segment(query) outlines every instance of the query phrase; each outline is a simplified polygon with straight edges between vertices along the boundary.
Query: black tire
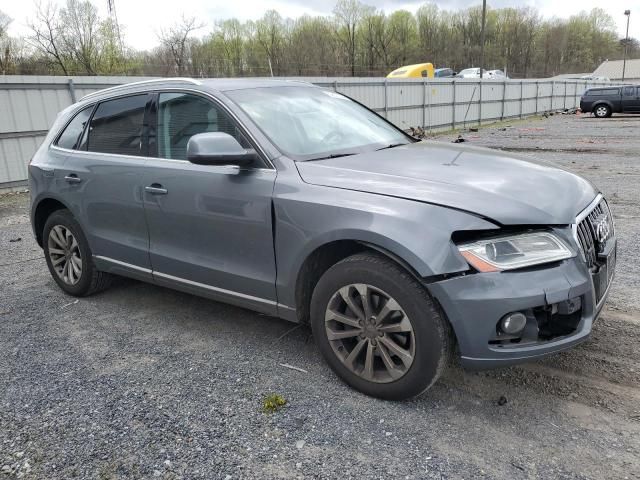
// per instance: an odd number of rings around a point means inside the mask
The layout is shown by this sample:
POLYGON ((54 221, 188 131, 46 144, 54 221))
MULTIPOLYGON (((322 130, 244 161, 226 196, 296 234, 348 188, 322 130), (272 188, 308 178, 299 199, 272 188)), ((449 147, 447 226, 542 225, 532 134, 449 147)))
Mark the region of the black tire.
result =
POLYGON ((43 248, 47 265, 52 276, 62 290, 71 295, 80 297, 87 296, 105 289, 110 285, 112 278, 110 274, 98 270, 93 262, 92 253, 88 243, 80 225, 69 211, 65 209, 61 209, 53 212, 48 218, 43 229, 43 248), (52 229, 58 226, 62 227, 70 232, 77 241, 79 253, 79 257, 82 259, 81 272, 78 276, 76 283, 72 284, 66 282, 54 268, 52 258, 50 254, 50 246, 49 237, 52 229))
MULTIPOLYGON (((323 356, 335 373, 356 390, 371 396, 391 400, 402 400, 421 394, 432 386, 440 376, 450 362, 454 345, 452 331, 436 303, 421 284, 403 268, 378 253, 370 252, 356 254, 341 261, 329 269, 320 279, 314 290, 311 301, 310 318, 314 337, 323 356), (332 346, 325 325, 325 315, 330 302, 334 302, 339 289, 351 284, 366 284, 387 294, 396 301, 408 318, 413 328, 413 340, 414 346, 413 361, 400 378, 381 383, 363 378, 345 365, 332 346)), ((378 351, 378 364, 382 363, 382 354, 378 351)), ((352 342, 362 341, 361 335, 352 342)))
POLYGON ((612 108, 605 104, 600 104, 598 105, 597 105, 593 108, 594 114, 597 118, 606 118, 611 117, 612 113, 612 108))

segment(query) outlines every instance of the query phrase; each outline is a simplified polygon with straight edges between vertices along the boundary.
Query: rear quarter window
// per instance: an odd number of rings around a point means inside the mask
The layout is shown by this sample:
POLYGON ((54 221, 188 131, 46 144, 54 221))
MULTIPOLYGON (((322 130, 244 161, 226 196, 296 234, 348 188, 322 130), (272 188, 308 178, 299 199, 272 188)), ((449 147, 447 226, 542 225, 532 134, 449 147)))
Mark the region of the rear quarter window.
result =
POLYGON ((58 138, 56 145, 61 148, 74 150, 80 147, 81 138, 84 131, 85 126, 89 119, 94 106, 92 105, 78 112, 72 120, 67 125, 58 138))
POLYGON ((602 89, 593 89, 588 91, 587 94, 589 96, 600 96, 611 95, 615 95, 619 94, 619 89, 615 88, 604 88, 602 89))

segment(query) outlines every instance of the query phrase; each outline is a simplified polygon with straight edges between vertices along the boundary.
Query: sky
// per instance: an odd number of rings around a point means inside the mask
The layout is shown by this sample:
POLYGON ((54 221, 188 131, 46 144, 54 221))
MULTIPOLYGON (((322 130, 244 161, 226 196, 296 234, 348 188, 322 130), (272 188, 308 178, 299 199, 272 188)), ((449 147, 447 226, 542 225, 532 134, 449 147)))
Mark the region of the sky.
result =
MULTIPOLYGON (((294 18, 304 14, 317 15, 329 15, 336 1, 330 0, 187 0, 172 1, 162 0, 115 0, 117 16, 120 24, 124 26, 123 31, 126 43, 137 49, 148 49, 157 45, 157 32, 162 28, 171 25, 184 13, 187 17, 194 16, 207 25, 201 31, 203 35, 209 31, 214 21, 230 18, 237 18, 241 20, 254 20, 260 18, 267 9, 275 9, 284 17, 294 18)), ((493 8, 533 6, 546 18, 554 17, 566 18, 581 11, 597 7, 605 9, 617 22, 619 36, 624 38, 626 25, 625 9, 631 9, 629 36, 640 39, 640 3, 636 0, 488 0, 489 6, 493 8)), ((28 35, 27 19, 34 16, 35 0, 1 0, 0 9, 14 19, 9 31, 13 35, 28 35)), ((415 12, 425 1, 407 0, 366 0, 362 2, 388 12, 404 9, 415 12)), ((436 0, 431 2, 445 9, 454 10, 482 4, 480 0, 436 0)), ((107 0, 91 0, 99 8, 101 15, 107 15, 107 0)), ((65 0, 53 0, 54 3, 63 4, 65 0)))

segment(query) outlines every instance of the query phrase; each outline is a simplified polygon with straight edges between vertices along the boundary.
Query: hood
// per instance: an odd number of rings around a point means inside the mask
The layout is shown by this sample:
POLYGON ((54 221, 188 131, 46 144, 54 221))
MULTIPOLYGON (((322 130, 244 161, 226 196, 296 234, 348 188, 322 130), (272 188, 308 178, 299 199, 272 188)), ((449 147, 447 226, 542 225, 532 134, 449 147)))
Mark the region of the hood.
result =
POLYGON ((564 170, 531 162, 496 150, 437 142, 423 141, 407 145, 368 153, 331 159, 295 163, 304 182, 311 184, 346 189, 410 199, 467 211, 495 221, 503 225, 557 225, 574 223, 576 217, 594 198, 598 192, 587 180, 564 170))

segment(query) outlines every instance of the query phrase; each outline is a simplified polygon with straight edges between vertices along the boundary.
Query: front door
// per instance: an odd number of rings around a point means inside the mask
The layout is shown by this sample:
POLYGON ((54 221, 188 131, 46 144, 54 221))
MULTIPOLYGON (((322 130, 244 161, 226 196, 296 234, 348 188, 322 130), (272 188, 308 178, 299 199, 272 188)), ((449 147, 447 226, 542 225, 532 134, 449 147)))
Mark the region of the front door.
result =
POLYGON ((622 88, 622 106, 623 112, 634 113, 640 113, 640 86, 626 86, 622 88))
POLYGON ((159 93, 149 119, 157 127, 150 129, 149 148, 156 153, 157 159, 148 161, 145 167, 144 202, 150 241, 150 258, 155 282, 249 307, 272 314, 276 312, 275 280, 276 276, 273 242, 271 203, 276 171, 261 165, 241 169, 233 166, 209 166, 192 164, 186 160, 186 148, 189 138, 198 133, 219 131, 231 134, 243 144, 249 146, 244 136, 224 110, 208 98, 188 93, 159 93))
POLYGON ((145 105, 150 97, 145 93, 105 101, 98 104, 83 137, 68 155, 63 167, 66 186, 63 196, 82 225, 99 268, 114 272, 123 271, 133 276, 149 280, 151 276, 148 248, 148 234, 145 220, 142 191, 143 171, 146 160, 141 149, 141 143, 145 105))

